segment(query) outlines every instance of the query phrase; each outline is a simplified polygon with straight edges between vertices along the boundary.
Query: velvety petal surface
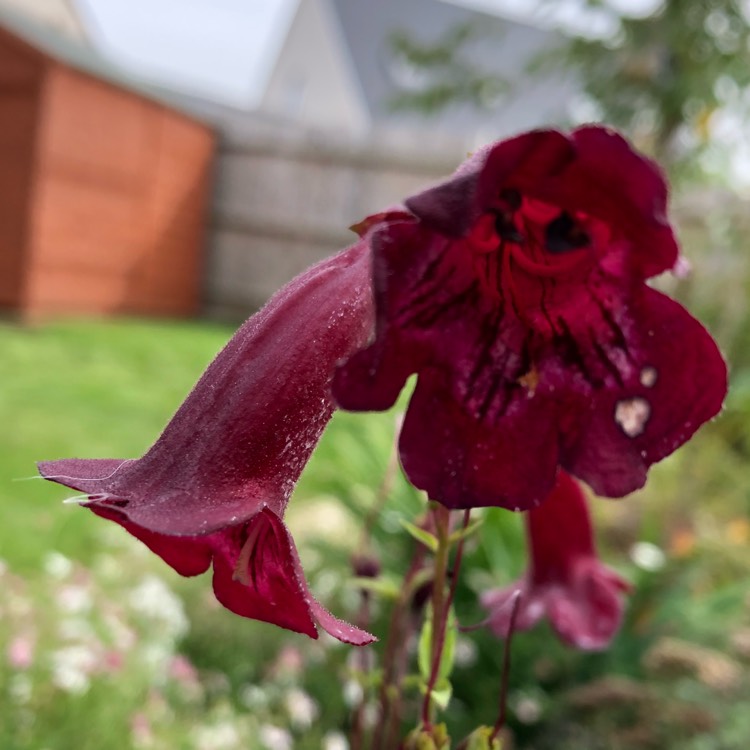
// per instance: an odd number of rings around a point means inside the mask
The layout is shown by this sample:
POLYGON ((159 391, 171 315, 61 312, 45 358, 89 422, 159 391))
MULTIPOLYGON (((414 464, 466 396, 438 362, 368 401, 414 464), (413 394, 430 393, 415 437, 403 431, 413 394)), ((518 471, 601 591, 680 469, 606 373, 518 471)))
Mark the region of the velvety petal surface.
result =
POLYGON ((265 308, 248 320, 216 357, 154 445, 141 459, 102 463, 44 462, 39 465, 44 476, 96 497, 97 504, 113 504, 135 524, 159 533, 186 535, 203 534, 248 519, 266 505, 280 515, 301 472, 334 410, 329 386, 335 364, 366 342, 372 329, 369 247, 364 241, 308 270, 274 295, 265 308))
POLYGON ((124 526, 183 575, 195 575, 214 565, 214 589, 220 601, 238 614, 267 621, 315 636, 315 621, 338 638, 359 644, 373 639, 369 635, 335 619, 310 596, 293 543, 281 520, 290 494, 334 409, 330 389, 335 364, 366 343, 373 326, 369 244, 364 240, 297 277, 272 298, 267 306, 244 324, 210 366, 152 448, 140 460, 70 459, 39 463, 42 476, 82 492, 91 510, 124 526))
POLYGON ((502 417, 496 424, 474 419, 450 395, 443 374, 435 370, 422 370, 409 405, 401 432, 399 444, 402 465, 410 481, 434 499, 452 508, 500 505, 522 510, 538 505, 550 491, 558 459, 554 413, 543 399, 529 399, 522 389, 496 393, 497 399, 504 403, 502 417))

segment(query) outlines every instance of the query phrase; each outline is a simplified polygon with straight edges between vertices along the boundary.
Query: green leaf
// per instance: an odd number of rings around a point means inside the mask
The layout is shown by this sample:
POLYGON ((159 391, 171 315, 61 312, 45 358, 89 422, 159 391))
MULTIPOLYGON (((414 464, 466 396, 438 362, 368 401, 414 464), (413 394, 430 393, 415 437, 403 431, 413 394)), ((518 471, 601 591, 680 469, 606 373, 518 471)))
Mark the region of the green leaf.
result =
POLYGON ((400 519, 400 522, 404 529, 409 532, 410 535, 425 546, 434 553, 437 553, 438 541, 434 535, 427 531, 404 519, 400 519))
POLYGON ((468 736, 462 746, 469 750, 502 750, 502 745, 499 738, 489 741, 492 735, 493 729, 489 727, 483 726, 478 728, 468 736))
POLYGON ((452 694, 452 685, 446 677, 438 681, 431 694, 431 700, 442 710, 446 709, 450 701, 452 694))
POLYGON ((469 537, 478 531, 480 527, 484 524, 484 518, 478 518, 470 523, 469 525, 454 532, 449 537, 449 543, 453 544, 461 540, 469 537))
MULTIPOLYGON (((439 708, 446 709, 452 694, 452 688, 449 678, 453 668, 455 659, 455 650, 458 631, 457 622, 452 606, 448 614, 445 635, 435 687, 432 691, 431 698, 439 708)), ((418 646, 418 663, 421 680, 420 688, 423 693, 427 691, 432 669, 433 638, 432 617, 432 607, 429 603, 425 611, 425 620, 420 635, 418 646)))

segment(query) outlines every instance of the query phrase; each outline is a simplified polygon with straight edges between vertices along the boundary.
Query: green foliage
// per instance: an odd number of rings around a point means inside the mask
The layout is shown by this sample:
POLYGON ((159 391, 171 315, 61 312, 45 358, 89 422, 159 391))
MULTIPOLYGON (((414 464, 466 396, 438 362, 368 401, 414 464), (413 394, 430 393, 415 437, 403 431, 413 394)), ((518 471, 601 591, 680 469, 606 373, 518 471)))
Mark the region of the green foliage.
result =
MULTIPOLYGON (((740 104, 740 93, 750 82, 750 68, 747 63, 750 29, 746 8, 740 0, 712 0, 708 2, 686 2, 682 0, 662 0, 656 12, 644 18, 621 17, 617 34, 602 40, 579 38, 574 41, 568 51, 567 60, 578 72, 587 90, 599 107, 604 121, 624 129, 661 160, 673 162, 680 158, 694 158, 697 151, 707 144, 709 118, 718 107, 740 104), (681 129, 685 130, 680 145, 676 141, 681 129)), ((590 6, 602 7, 602 0, 587 0, 590 6)))
MULTIPOLYGON (((447 618, 445 634, 435 686, 431 694, 431 700, 440 708, 444 710, 450 702, 452 691, 451 683, 449 678, 454 666, 456 641, 458 634, 457 623, 454 611, 451 607, 447 618)), ((421 681, 421 690, 426 692, 432 672, 433 646, 433 625, 432 608, 429 604, 425 610, 424 619, 418 642, 417 655, 417 660, 421 681)))
MULTIPOLYGON (((327 733, 348 731, 353 685, 370 705, 374 700, 382 643, 369 651, 376 667, 367 679, 357 665, 362 653, 323 639, 316 641, 233 616, 215 604, 207 577, 185 582, 118 529, 79 509, 60 505, 61 490, 42 482, 0 482, 6 522, 0 530, 3 600, 0 604, 0 640, 4 652, 30 634, 36 646, 32 665, 24 668, 0 661, 0 748, 11 750, 134 748, 139 732, 151 731, 154 748, 201 750, 221 735, 250 750, 258 750, 261 729, 284 728, 299 750, 319 750, 327 733), (139 586, 155 577, 180 596, 189 630, 137 608, 139 586), (77 693, 55 683, 55 664, 90 651, 103 666, 86 673, 87 690, 77 693), (290 709, 303 694, 320 714, 308 725, 290 709)), ((745 750, 749 718, 741 708, 750 698, 750 602, 745 589, 750 571, 750 483, 747 426, 750 415, 750 314, 744 294, 748 277, 737 238, 696 222, 687 233, 699 283, 683 285, 677 292, 715 329, 732 360, 734 389, 722 418, 703 428, 694 441, 652 471, 647 489, 619 503, 595 503, 604 554, 636 584, 622 633, 606 654, 580 654, 561 646, 546 626, 515 636, 512 653, 509 718, 515 748, 545 750, 658 748, 662 750, 745 750), (663 567, 642 569, 627 556, 634 543, 645 540, 658 546, 666 556, 663 567)), ((7 429, 0 438, 0 474, 7 479, 31 476, 36 457, 139 455, 148 445, 231 331, 197 324, 175 326, 132 323, 62 324, 41 329, 1 328, 0 405, 7 429)), ((290 520, 313 591, 337 613, 354 619, 362 601, 361 580, 353 581, 350 562, 354 551, 378 557, 383 571, 369 588, 370 628, 383 637, 407 564, 417 546, 402 524, 416 524, 425 507, 424 497, 404 480, 393 456, 398 409, 390 414, 338 414, 321 442, 290 506, 290 520)), ((482 621, 477 595, 520 576, 526 563, 521 516, 496 509, 476 511, 466 550, 453 608, 462 626, 482 621)), ((451 701, 442 716, 453 737, 463 737, 496 719, 503 645, 485 629, 454 635, 451 701)), ((413 727, 421 698, 414 684, 403 733, 413 727)), ((411 674, 418 672, 418 638, 413 638, 411 674)), ((416 633, 425 611, 413 611, 416 633)), ((711 220, 714 211, 692 213, 711 220)))
POLYGON ((418 41, 403 31, 392 32, 389 41, 390 61, 394 76, 402 89, 390 102, 391 107, 398 111, 412 110, 429 115, 458 104, 468 104, 481 109, 491 107, 497 99, 510 85, 499 71, 488 71, 471 61, 465 50, 487 34, 478 24, 467 23, 450 30, 435 42, 427 43, 418 41))

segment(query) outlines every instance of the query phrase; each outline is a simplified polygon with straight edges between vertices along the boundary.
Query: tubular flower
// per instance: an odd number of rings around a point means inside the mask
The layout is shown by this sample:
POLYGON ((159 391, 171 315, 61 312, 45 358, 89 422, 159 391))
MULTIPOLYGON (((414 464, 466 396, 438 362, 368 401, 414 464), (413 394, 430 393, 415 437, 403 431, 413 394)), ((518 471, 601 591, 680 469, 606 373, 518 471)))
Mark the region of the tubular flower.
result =
POLYGON ((680 305, 644 284, 646 279, 675 266, 679 251, 666 216, 667 188, 660 170, 609 129, 589 125, 566 135, 556 131, 535 131, 492 145, 471 157, 449 180, 408 199, 403 210, 376 215, 362 224, 372 238, 376 325, 376 340, 353 356, 337 371, 332 392, 341 407, 354 410, 377 410, 391 407, 409 375, 419 374, 400 436, 400 460, 411 482, 451 508, 497 505, 517 509, 533 508, 551 491, 559 465, 589 484, 599 495, 622 496, 644 485, 648 466, 674 451, 721 408, 726 389, 726 366, 711 336, 680 305))
POLYGON ((506 588, 485 592, 481 602, 489 612, 488 624, 498 637, 508 637, 513 606, 517 591, 521 592, 516 628, 522 630, 531 629, 544 615, 548 616, 554 629, 563 641, 582 650, 599 650, 607 647, 619 628, 623 614, 623 594, 631 588, 626 581, 602 564, 596 556, 591 521, 583 492, 575 480, 565 473, 560 472, 553 490, 541 506, 525 513, 525 520, 531 559, 530 567, 521 581, 506 588))
POLYGON ((152 448, 138 460, 72 459, 40 463, 41 475, 86 494, 84 505, 100 516, 116 521, 184 576, 200 574, 213 565, 213 585, 217 600, 235 613, 317 637, 316 624, 342 641, 364 645, 374 637, 335 618, 310 595, 293 540, 282 520, 291 492, 333 411, 330 384, 334 365, 368 340, 372 327, 369 247, 361 242, 302 274, 275 295, 264 309, 248 320, 214 360, 152 448))

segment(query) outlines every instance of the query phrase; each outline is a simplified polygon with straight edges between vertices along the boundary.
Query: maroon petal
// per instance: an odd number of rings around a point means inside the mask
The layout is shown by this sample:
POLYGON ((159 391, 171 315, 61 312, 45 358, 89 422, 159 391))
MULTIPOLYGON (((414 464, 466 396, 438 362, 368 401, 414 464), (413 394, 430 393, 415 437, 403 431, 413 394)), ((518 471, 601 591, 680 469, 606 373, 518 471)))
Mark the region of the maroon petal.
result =
POLYGON ((225 607, 242 616, 266 621, 317 638, 315 622, 337 639, 356 645, 363 645, 376 640, 370 634, 336 618, 314 599, 308 588, 294 543, 284 523, 270 509, 264 509, 241 528, 241 533, 223 533, 214 535, 214 589, 217 598, 225 607))
POLYGON ((621 627, 624 611, 624 602, 622 594, 630 589, 629 585, 594 559, 580 562, 570 591, 557 586, 550 590, 547 599, 547 606, 550 622, 562 641, 580 650, 592 651, 606 649, 621 627))
POLYGON ((205 573, 211 565, 213 553, 211 542, 211 536, 191 537, 160 534, 141 527, 129 521, 126 516, 112 506, 89 504, 87 507, 100 517, 116 522, 132 535, 143 543, 182 576, 191 577, 205 573))
POLYGON ((449 393, 443 376, 436 370, 424 370, 420 375, 404 421, 399 444, 402 465, 411 482, 434 499, 454 509, 481 506, 502 506, 514 509, 526 509, 539 503, 549 492, 554 479, 558 456, 554 413, 542 398, 529 398, 520 388, 505 394, 499 391, 496 396, 499 401, 507 400, 502 419, 491 421, 473 418, 449 393))
POLYGON ((407 199, 404 205, 430 228, 453 238, 464 235, 480 215, 492 202, 501 187, 524 188, 564 168, 573 156, 574 148, 567 136, 555 130, 535 130, 481 149, 464 162, 450 179, 407 199))
POLYGON ((619 498, 645 484, 647 467, 671 453, 690 438, 701 425, 720 411, 726 391, 727 377, 726 366, 715 343, 705 329, 678 304, 659 292, 644 286, 634 297, 630 308, 632 331, 627 332, 630 343, 630 355, 636 363, 633 373, 620 387, 603 389, 592 394, 589 409, 583 413, 579 429, 568 433, 562 454, 562 466, 588 483, 597 494, 619 498))
POLYGON ((340 408, 358 411, 380 411, 389 409, 394 405, 408 378, 417 368, 412 358, 392 341, 384 344, 375 344, 354 354, 336 371, 332 387, 332 391, 340 408))
POLYGON ((587 126, 572 132, 571 137, 576 149, 576 155, 562 175, 552 175, 540 183, 539 197, 572 210, 583 210, 604 221, 618 233, 626 237, 631 244, 629 259, 634 272, 641 278, 647 278, 672 268, 678 258, 678 247, 667 219, 667 186, 665 177, 658 165, 633 149, 623 137, 610 129, 597 126, 587 126))
POLYGON ((318 637, 316 624, 335 638, 354 645, 363 645, 376 640, 370 634, 336 618, 313 597, 308 588, 295 545, 282 520, 267 508, 248 521, 205 536, 189 537, 159 534, 131 523, 122 513, 112 507, 89 505, 96 514, 116 522, 141 541, 184 577, 204 573, 214 563, 214 589, 217 599, 228 609, 238 615, 267 622, 314 638, 318 637))
POLYGON ((509 636, 514 607, 518 607, 514 626, 517 631, 524 631, 532 629, 546 614, 546 603, 543 592, 532 589, 526 580, 522 580, 505 588, 490 590, 481 594, 480 601, 482 605, 489 613, 486 624, 497 637, 505 639, 509 636), (520 601, 516 600, 520 594, 520 601))

